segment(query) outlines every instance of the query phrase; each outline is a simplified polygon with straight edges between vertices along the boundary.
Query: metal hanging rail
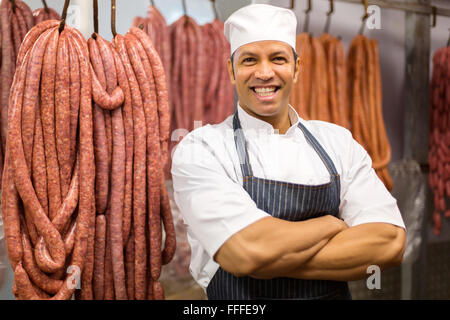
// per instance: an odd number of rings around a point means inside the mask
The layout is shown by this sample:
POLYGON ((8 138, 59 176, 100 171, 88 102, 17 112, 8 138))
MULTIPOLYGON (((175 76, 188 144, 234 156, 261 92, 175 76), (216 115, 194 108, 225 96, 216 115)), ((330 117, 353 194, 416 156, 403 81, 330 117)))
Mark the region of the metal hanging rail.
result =
MULTIPOLYGON (((441 8, 430 5, 426 5, 406 3, 392 0, 386 1, 388 0, 368 0, 368 5, 376 5, 382 8, 392 9, 412 12, 430 15, 434 13, 433 9, 437 15, 443 16, 450 17, 450 9, 445 8, 441 8)), ((363 5, 361 0, 337 0, 335 1, 357 4, 363 5)))

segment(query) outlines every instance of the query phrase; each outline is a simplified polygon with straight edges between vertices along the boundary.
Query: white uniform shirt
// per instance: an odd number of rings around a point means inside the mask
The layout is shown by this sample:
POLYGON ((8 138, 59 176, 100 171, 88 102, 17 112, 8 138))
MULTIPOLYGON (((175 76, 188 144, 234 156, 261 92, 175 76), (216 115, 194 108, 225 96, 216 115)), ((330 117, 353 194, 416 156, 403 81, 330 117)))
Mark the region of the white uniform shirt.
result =
MULTIPOLYGON (((250 115, 238 105, 238 114, 247 142, 248 153, 253 175, 260 178, 312 185, 324 184, 330 182, 330 175, 321 159, 305 138, 303 133, 297 125, 299 121, 306 127, 322 146, 331 158, 340 176, 341 187, 339 217, 343 219, 349 227, 369 222, 385 222, 405 228, 396 202, 372 168, 371 156, 352 138, 351 132, 342 127, 323 121, 307 121, 300 118, 291 106, 289 110, 289 115, 292 125, 284 135, 276 134, 271 125, 250 115)), ((187 226, 187 235, 191 250, 190 272, 199 285, 205 289, 220 266, 212 259, 215 253, 229 237, 258 220, 269 215, 258 208, 243 187, 243 178, 234 140, 233 115, 218 125, 206 125, 191 132, 179 143, 173 155, 172 168, 174 199, 187 226)))

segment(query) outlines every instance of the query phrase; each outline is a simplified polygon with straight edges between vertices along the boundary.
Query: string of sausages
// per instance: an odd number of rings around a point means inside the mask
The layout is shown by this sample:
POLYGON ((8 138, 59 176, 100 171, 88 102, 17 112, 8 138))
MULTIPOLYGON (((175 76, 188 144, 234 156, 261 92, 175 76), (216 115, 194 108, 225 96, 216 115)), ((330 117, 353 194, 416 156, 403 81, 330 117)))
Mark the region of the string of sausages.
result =
POLYGON ((450 196, 450 97, 450 48, 449 46, 438 49, 433 56, 433 66, 432 77, 430 85, 430 116, 429 151, 428 158, 430 171, 429 174, 429 184, 434 196, 434 209, 433 213, 434 233, 439 236, 441 228, 441 213, 448 219, 450 216, 450 210, 447 205, 447 200, 450 196))
POLYGON ((383 182, 388 190, 392 190, 393 184, 387 166, 391 159, 391 148, 388 140, 382 113, 382 94, 380 70, 377 41, 374 39, 369 39, 362 35, 358 35, 353 40, 350 46, 348 56, 348 77, 349 91, 350 113, 352 129, 352 133, 356 141, 364 147, 372 159, 372 166, 375 170, 378 176, 383 182))
POLYGON ((76 299, 164 299, 164 291, 159 279, 162 265, 169 263, 173 257, 176 246, 175 233, 162 169, 167 158, 170 118, 170 112, 164 72, 160 58, 147 35, 141 29, 133 28, 124 36, 117 34, 111 44, 96 34, 86 42, 79 31, 67 26, 62 29, 59 21, 49 20, 36 25, 26 36, 20 48, 9 103, 9 123, 2 197, 2 209, 7 251, 14 274, 13 292, 18 299, 70 299, 75 292, 76 299), (163 231, 166 239, 162 244, 163 231))
POLYGON ((1 84, 0 88, 1 92, 0 97, 0 137, 1 141, 0 146, 0 179, 2 177, 6 138, 8 115, 8 100, 13 77, 16 67, 16 61, 20 46, 27 32, 35 25, 43 21, 52 19, 59 20, 60 16, 55 10, 47 6, 44 0, 45 7, 32 11, 25 2, 20 0, 8 1, 1 2, 0 9, 0 34, 1 70, 0 72, 1 84))
POLYGON ((347 58, 343 43, 338 39, 326 33, 316 38, 307 33, 301 33, 297 36, 296 49, 301 63, 298 80, 294 87, 290 102, 300 115, 307 120, 319 120, 331 122, 351 130, 355 140, 363 146, 372 158, 372 165, 380 179, 384 182, 387 189, 392 190, 392 180, 387 170, 387 166, 391 158, 391 150, 386 132, 382 114, 382 99, 380 69, 377 42, 360 35, 354 38, 350 46, 347 58))
MULTIPOLYGON (((223 33, 224 25, 220 20, 215 19, 210 23, 199 26, 193 18, 184 15, 168 27, 163 16, 153 4, 149 9, 145 18, 136 17, 132 25, 141 27, 150 37, 161 57, 167 74, 170 89, 172 117, 171 126, 171 133, 178 129, 183 129, 187 131, 194 129, 194 121, 200 121, 201 125, 219 123, 232 113, 234 106, 234 89, 229 79, 226 61, 229 57, 230 47, 223 33)), ((173 148, 179 137, 171 138, 173 148)))
POLYGON ((0 5, 0 29, 1 61, 1 69, 0 74, 1 84, 0 88, 1 92, 0 99, 0 137, 1 141, 0 146, 0 178, 2 174, 5 150, 8 115, 8 101, 10 89, 16 67, 16 59, 21 43, 29 29, 34 26, 34 21, 31 9, 21 0, 14 1, 2 1, 0 5))

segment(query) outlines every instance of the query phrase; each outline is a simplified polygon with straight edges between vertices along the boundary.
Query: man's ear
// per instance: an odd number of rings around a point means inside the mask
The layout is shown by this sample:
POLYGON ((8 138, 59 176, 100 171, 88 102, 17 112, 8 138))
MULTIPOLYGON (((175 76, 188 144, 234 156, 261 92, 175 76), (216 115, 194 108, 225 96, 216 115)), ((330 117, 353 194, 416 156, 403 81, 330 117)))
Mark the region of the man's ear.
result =
POLYGON ((230 79, 231 82, 234 86, 235 84, 234 70, 232 62, 229 58, 227 61, 227 66, 230 79))
POLYGON ((294 83, 297 83, 298 79, 298 77, 300 69, 300 59, 298 56, 297 59, 295 63, 294 81, 294 83))

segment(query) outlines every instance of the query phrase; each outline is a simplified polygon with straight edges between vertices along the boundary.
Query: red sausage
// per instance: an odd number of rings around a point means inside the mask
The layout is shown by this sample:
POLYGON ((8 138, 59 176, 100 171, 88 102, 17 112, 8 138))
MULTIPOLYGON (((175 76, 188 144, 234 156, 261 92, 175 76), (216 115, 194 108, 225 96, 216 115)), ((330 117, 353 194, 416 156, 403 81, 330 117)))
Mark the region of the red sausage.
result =
POLYGON ((96 217, 95 235, 94 256, 94 277, 93 279, 94 297, 97 300, 103 300, 104 296, 105 256, 106 230, 106 217, 102 214, 96 217))
POLYGON ((134 171, 133 176, 134 180, 133 185, 133 222, 135 245, 135 299, 140 300, 146 299, 146 273, 147 267, 146 263, 147 259, 145 235, 146 201, 146 133, 145 118, 142 99, 137 81, 129 59, 123 36, 117 35, 115 39, 116 48, 122 61, 130 86, 133 110, 134 136, 134 171))

